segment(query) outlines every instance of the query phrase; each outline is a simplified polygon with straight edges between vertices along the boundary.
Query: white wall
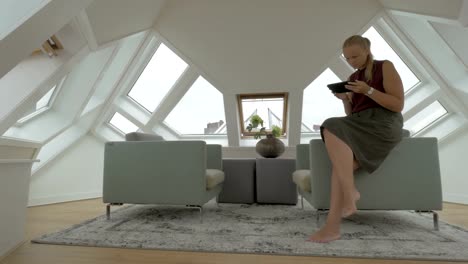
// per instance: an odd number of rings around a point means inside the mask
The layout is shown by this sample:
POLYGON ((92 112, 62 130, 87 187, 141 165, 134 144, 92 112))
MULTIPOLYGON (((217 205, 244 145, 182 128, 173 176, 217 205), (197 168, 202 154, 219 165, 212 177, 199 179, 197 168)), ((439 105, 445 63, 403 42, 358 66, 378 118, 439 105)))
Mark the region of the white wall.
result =
POLYGON ((0 210, 1 214, 0 219, 0 259, 7 254, 21 243, 23 242, 26 219, 26 208, 28 193, 28 184, 31 168, 31 162, 24 162, 8 163, 4 160, 0 160, 0 210))
MULTIPOLYGON (((256 152, 255 147, 223 147, 222 150, 222 157, 225 158, 263 158, 256 152)), ((296 147, 287 147, 286 145, 284 153, 280 156, 276 158, 280 159, 295 159, 296 157, 296 147)))
POLYGON ((448 138, 441 144, 439 144, 439 156, 441 169, 442 179, 443 195, 444 201, 459 203, 468 204, 468 176, 466 166, 467 160, 466 155, 466 151, 468 148, 468 129, 465 128, 452 137, 448 138))
POLYGON ((37 149, 41 145, 36 142, 19 141, 12 139, 0 138, 0 259, 24 241, 24 231, 26 219, 26 208, 28 197, 29 183, 31 172, 31 163, 37 149))
POLYGON ((93 136, 87 135, 74 145, 51 163, 47 165, 32 176, 30 185, 29 206, 44 204, 91 198, 100 197, 102 194, 102 185, 104 144, 93 136))

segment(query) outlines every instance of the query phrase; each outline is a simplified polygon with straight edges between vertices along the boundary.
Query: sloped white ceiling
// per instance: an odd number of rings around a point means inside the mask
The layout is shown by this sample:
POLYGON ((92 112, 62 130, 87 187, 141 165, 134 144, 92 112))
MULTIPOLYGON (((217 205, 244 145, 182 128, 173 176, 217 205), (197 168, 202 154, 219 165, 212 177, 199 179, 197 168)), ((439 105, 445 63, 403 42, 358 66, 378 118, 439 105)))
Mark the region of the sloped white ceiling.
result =
POLYGON ((293 1, 275 0, 259 0, 255 1, 245 0, 221 0, 217 1, 207 0, 192 1, 188 0, 170 0, 166 5, 155 25, 157 31, 201 69, 219 90, 229 92, 281 91, 295 89, 304 89, 324 68, 330 60, 339 54, 343 40, 349 36, 358 33, 381 9, 380 2, 371 0, 357 0, 351 1, 331 0, 327 1, 315 0, 297 0, 293 1))
POLYGON ((104 44, 110 41, 117 40, 135 33, 151 28, 154 24, 158 16, 161 9, 167 0, 135 0, 131 1, 127 0, 95 0, 87 9, 86 12, 98 45, 104 44))
MULTIPOLYGON (((41 9, 24 21, 17 21, 21 24, 13 24, 14 28, 8 28, 8 35, 4 36, 2 34, 0 41, 0 56, 1 60, 0 67, 0 79, 21 61, 29 56, 33 50, 39 48, 42 43, 68 23, 71 19, 92 2, 92 0, 69 1, 61 0, 48 1, 47 5, 40 5, 41 9)), ((3 8, 4 3, 0 3, 0 8, 3 8)))
POLYGON ((448 1, 444 0, 380 0, 380 1, 384 7, 390 9, 398 11, 407 12, 412 14, 416 14, 431 17, 435 17, 453 20, 457 20, 459 18, 460 12, 463 2, 463 0, 452 0, 448 1))

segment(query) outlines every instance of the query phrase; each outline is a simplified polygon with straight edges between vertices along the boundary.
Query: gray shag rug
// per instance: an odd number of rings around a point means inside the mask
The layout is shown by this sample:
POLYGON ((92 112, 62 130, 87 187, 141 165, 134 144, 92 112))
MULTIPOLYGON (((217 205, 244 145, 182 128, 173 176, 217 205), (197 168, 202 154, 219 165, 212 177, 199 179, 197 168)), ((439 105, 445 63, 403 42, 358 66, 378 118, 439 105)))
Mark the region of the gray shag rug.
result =
POLYGON ((440 222, 440 231, 435 231, 433 227, 432 216, 400 211, 361 211, 342 222, 342 239, 326 244, 313 243, 306 241, 309 235, 315 232, 325 220, 325 215, 321 216, 320 224, 316 223, 315 211, 308 205, 302 211, 300 206, 270 205, 220 204, 218 208, 211 200, 203 209, 203 222, 200 222, 199 211, 195 209, 173 206, 134 205, 123 207, 111 213, 111 220, 107 220, 104 215, 81 223, 62 231, 44 235, 32 241, 38 243, 83 246, 195 251, 315 256, 370 258, 468 261, 468 231, 460 227, 440 222))

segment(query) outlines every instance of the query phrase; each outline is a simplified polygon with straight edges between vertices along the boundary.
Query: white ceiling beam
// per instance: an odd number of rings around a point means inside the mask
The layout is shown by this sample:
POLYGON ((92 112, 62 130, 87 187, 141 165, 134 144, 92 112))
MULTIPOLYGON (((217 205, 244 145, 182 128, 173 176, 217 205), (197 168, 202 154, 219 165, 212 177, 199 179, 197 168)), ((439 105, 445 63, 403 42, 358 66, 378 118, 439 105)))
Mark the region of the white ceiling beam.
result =
POLYGON ((414 17, 418 17, 430 21, 466 27, 468 26, 468 0, 454 0, 450 1, 440 0, 379 0, 383 6, 387 9, 389 13, 396 15, 414 17))
POLYGON ((237 95, 231 92, 228 93, 224 92, 223 95, 224 105, 224 109, 226 121, 226 125, 228 140, 228 145, 231 147, 240 145, 240 132, 239 119, 240 121, 237 99, 237 95))
POLYGON ((30 55, 32 51, 40 47, 43 42, 58 31, 90 4, 94 0, 82 0, 78 1, 72 0, 55 0, 51 1, 14 30, 0 40, 0 57, 2 61, 0 65, 0 79, 21 61, 30 55))
POLYGON ((468 0, 463 0, 462 7, 461 5, 458 21, 459 19, 460 24, 465 27, 468 27, 468 0))
POLYGON ((89 21, 87 14, 85 10, 83 10, 75 17, 74 21, 76 24, 80 32, 86 40, 91 51, 92 50, 96 50, 99 46, 94 32, 92 27, 89 21))

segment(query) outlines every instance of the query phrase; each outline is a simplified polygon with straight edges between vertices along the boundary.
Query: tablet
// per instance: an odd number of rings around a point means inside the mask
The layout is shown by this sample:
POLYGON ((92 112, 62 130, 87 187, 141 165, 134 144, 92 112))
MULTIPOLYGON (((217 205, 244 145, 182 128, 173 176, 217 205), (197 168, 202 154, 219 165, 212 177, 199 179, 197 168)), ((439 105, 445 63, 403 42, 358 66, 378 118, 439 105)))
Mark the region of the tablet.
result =
POLYGON ((347 82, 349 81, 343 81, 345 82, 341 82, 329 84, 326 86, 334 93, 343 93, 350 92, 352 91, 348 89, 344 86, 349 83, 347 82))

